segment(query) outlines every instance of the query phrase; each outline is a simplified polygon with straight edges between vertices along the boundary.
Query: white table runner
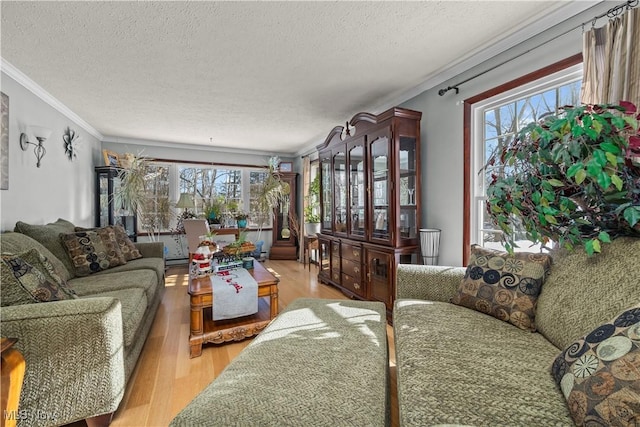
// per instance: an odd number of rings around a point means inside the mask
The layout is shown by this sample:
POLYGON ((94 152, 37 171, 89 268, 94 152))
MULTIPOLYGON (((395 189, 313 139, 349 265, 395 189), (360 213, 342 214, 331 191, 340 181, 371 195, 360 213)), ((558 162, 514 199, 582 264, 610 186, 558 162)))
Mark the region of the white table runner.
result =
POLYGON ((243 268, 234 269, 209 276, 212 284, 213 300, 212 308, 213 312, 213 320, 219 320, 230 319, 254 314, 258 312, 258 284, 248 271, 243 268))

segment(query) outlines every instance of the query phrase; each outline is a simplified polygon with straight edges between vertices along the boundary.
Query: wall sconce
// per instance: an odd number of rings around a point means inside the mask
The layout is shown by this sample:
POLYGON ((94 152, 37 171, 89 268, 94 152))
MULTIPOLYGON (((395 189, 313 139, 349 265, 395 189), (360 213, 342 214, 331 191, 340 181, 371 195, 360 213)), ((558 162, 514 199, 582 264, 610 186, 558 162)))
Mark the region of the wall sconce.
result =
POLYGON ((28 141, 28 137, 26 133, 21 133, 20 138, 20 146, 23 151, 27 150, 29 144, 33 145, 35 146, 34 150, 37 160, 37 167, 40 167, 41 160, 46 153, 43 143, 51 134, 51 130, 43 127, 37 126, 29 126, 27 129, 29 133, 33 134, 38 141, 37 144, 33 142, 28 141))

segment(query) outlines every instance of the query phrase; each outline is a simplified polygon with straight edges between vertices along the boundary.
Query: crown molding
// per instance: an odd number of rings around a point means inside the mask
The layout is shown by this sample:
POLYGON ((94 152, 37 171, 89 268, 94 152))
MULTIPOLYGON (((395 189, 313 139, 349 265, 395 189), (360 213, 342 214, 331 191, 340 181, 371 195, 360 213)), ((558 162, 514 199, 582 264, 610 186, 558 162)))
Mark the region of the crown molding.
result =
POLYGON ((253 150, 241 148, 225 147, 199 144, 168 141, 161 141, 122 137, 112 136, 107 135, 103 137, 102 142, 125 145, 132 145, 144 147, 161 147, 175 149, 186 149, 200 151, 223 153, 258 155, 262 156, 265 155, 269 157, 276 155, 282 157, 292 157, 294 154, 290 152, 278 152, 259 150, 253 150))
POLYGON ((71 120, 90 134, 99 140, 103 140, 103 135, 87 122, 71 110, 65 105, 26 75, 3 58, 0 57, 1 61, 0 65, 2 72, 24 87, 53 108, 71 120))

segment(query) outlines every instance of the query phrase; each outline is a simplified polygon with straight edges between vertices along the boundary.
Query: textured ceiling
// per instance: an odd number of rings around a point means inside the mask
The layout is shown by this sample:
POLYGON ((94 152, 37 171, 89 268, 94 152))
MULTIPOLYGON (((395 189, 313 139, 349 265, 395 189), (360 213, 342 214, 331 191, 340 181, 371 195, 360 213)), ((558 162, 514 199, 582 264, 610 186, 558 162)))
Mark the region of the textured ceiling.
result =
POLYGON ((426 80, 509 35, 560 7, 563 2, 528 1, 322 2, 1 2, 1 57, 34 81, 107 138, 129 138, 293 153, 327 135, 331 129, 361 111, 371 111, 397 98, 426 80))

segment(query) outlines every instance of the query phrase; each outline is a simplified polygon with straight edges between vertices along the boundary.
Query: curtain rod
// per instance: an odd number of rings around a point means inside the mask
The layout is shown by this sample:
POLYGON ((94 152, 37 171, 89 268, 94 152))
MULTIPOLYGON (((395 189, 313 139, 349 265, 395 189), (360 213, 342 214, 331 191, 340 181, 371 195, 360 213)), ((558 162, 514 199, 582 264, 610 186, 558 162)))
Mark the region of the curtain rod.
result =
MULTIPOLYGON (((584 30, 585 25, 591 23, 594 29, 597 20, 606 16, 613 18, 623 13, 624 9, 629 10, 638 6, 640 0, 628 0, 595 17, 591 20, 578 25, 564 32, 525 51, 488 69, 451 86, 439 90, 438 94, 442 96, 451 90, 455 90, 457 95, 459 92, 458 86, 466 83, 491 71, 536 49, 546 44, 563 36, 576 29, 581 28, 584 30)), ((562 24, 560 23, 555 26, 562 24)))

